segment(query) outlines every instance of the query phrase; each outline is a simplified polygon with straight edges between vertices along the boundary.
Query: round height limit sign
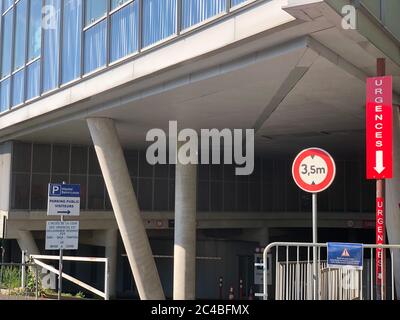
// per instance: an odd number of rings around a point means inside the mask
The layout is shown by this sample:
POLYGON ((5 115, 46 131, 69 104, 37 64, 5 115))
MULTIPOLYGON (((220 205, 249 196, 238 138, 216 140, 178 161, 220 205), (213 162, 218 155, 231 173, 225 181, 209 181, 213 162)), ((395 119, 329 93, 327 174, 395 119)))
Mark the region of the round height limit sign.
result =
POLYGON ((335 177, 336 171, 335 162, 328 152, 319 148, 310 148, 304 150, 298 154, 293 163, 292 172, 294 180, 299 187, 303 190, 310 193, 318 193, 328 188, 332 183, 335 177))

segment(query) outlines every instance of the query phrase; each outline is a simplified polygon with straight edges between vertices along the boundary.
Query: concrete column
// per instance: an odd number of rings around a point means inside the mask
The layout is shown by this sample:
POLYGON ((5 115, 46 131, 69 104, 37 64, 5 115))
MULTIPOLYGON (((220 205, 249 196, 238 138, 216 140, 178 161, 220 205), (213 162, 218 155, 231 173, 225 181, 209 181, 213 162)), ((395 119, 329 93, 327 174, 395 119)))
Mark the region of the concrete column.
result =
POLYGON ((142 219, 136 197, 133 188, 126 163, 113 120, 104 118, 89 118, 87 122, 108 192, 119 229, 136 283, 141 300, 164 300, 165 298, 158 273, 144 225, 142 219))
POLYGON ((10 196, 12 157, 12 142, 7 142, 0 145, 0 238, 6 238, 6 222, 8 215, 10 207, 10 196))
POLYGON ((37 255, 41 254, 32 235, 32 231, 19 230, 18 232, 18 236, 17 241, 21 251, 24 250, 26 251, 28 256, 31 254, 37 255))
MULTIPOLYGON (((386 225, 389 244, 400 244, 400 115, 398 107, 394 107, 393 120, 393 179, 386 179, 386 225)), ((393 253, 394 261, 395 277, 396 291, 399 298, 400 295, 400 254, 399 250, 394 250, 393 253)), ((386 276, 391 276, 388 272, 386 276)))
POLYGON ((197 198, 197 166, 192 164, 185 165, 181 164, 177 160, 176 169, 175 196, 175 232, 174 255, 174 273, 173 296, 174 300, 195 300, 196 280, 196 220, 197 198))
POLYGON ((118 233, 118 229, 111 229, 105 231, 105 255, 108 259, 109 275, 108 280, 109 278, 109 292, 110 298, 116 298, 116 291, 117 269, 117 251, 118 233))

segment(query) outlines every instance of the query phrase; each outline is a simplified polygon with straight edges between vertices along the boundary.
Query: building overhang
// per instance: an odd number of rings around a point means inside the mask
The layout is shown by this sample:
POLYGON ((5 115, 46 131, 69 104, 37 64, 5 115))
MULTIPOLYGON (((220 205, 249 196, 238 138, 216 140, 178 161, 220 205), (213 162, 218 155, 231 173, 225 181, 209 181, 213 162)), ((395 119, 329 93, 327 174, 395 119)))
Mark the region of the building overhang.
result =
MULTIPOLYGON (((288 1, 270 1, 212 25, 182 39, 178 39, 133 61, 123 64, 1 117, 0 122, 0 142, 14 139, 34 142, 92 144, 85 120, 88 117, 107 117, 115 119, 122 144, 127 147, 141 148, 146 146, 145 137, 147 130, 158 127, 167 130, 169 120, 177 120, 183 128, 255 128, 257 132, 256 143, 257 151, 272 155, 279 154, 292 154, 303 146, 318 145, 334 150, 339 154, 354 153, 363 154, 363 147, 365 78, 375 75, 376 57, 387 57, 387 74, 400 74, 399 65, 376 47, 357 30, 344 30, 341 26, 341 15, 325 1, 288 1)), ((395 91, 400 92, 400 77, 394 77, 395 91)), ((399 103, 398 94, 394 100, 399 103)))

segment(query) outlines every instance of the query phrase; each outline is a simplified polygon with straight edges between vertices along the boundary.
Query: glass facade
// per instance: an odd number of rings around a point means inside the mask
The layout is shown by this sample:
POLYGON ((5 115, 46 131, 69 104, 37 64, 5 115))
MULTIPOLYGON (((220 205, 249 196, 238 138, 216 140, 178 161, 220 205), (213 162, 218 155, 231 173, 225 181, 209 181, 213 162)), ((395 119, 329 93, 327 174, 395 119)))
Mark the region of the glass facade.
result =
POLYGON ((67 83, 79 77, 81 72, 81 33, 80 31, 82 27, 82 0, 65 0, 63 3, 63 26, 62 59, 62 84, 67 83))
POLYGON ((227 1, 225 0, 183 0, 182 5, 182 25, 183 29, 190 27, 194 25, 210 18, 216 15, 223 13, 226 9, 227 1))
POLYGON ((17 3, 16 8, 15 36, 14 55, 14 70, 19 68, 23 66, 25 62, 26 37, 27 5, 27 0, 22 0, 17 3))
POLYGON ((40 56, 41 50, 41 35, 42 27, 41 29, 42 15, 42 0, 30 0, 29 21, 28 45, 28 62, 40 56))
POLYGON ((46 26, 43 30, 43 77, 43 92, 46 92, 55 88, 58 86, 59 76, 59 58, 60 36, 60 24, 61 4, 61 0, 46 0, 46 8, 48 8, 47 14, 51 17, 43 22, 47 22, 46 26))
POLYGON ((1 9, 0 20, 1 31, 0 36, 0 112, 5 112, 30 100, 103 68, 111 64, 138 53, 171 37, 176 36, 183 30, 194 27, 202 22, 228 13, 231 8, 243 3, 252 3, 252 0, 87 0, 0 0, 1 9))
POLYGON ((12 49, 12 43, 13 35, 12 31, 13 29, 13 11, 8 11, 2 18, 2 43, 1 50, 2 48, 1 71, 1 76, 2 78, 9 75, 11 71, 12 49))
MULTIPOLYGON (((111 211, 111 205, 93 146, 60 145, 58 144, 50 145, 23 143, 14 143, 13 150, 12 181, 12 210, 46 210, 47 186, 48 182, 59 183, 64 182, 81 184, 81 203, 82 210, 111 211)), ((311 195, 300 190, 295 184, 291 176, 291 161, 276 159, 256 158, 255 169, 251 176, 236 176, 234 165, 198 165, 198 211, 227 212, 309 212, 311 208, 311 195)), ((125 157, 132 182, 141 210, 150 211, 173 211, 175 199, 175 165, 150 165, 146 160, 145 151, 125 150, 125 157)), ((363 179, 364 161, 360 160, 336 161, 337 175, 333 184, 327 191, 320 194, 318 200, 319 210, 326 212, 374 212, 374 182, 363 179)))

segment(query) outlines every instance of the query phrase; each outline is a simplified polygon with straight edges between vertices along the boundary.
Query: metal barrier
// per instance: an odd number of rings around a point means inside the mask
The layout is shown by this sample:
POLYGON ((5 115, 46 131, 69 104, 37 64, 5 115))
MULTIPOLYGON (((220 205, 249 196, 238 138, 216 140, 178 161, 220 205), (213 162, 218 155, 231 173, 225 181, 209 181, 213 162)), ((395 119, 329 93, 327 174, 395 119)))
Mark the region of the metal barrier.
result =
MULTIPOLYGON (((101 297, 105 300, 109 300, 109 275, 108 258, 88 257, 74 257, 66 256, 62 258, 65 261, 86 262, 95 263, 104 263, 105 266, 104 271, 104 291, 99 290, 90 285, 63 272, 61 277, 101 297)), ((59 270, 50 265, 49 265, 40 260, 59 260, 59 256, 43 255, 30 255, 30 257, 36 265, 37 265, 59 276, 59 270)))
POLYGON ((282 300, 378 300, 395 299, 395 276, 392 256, 394 250, 400 250, 400 245, 379 245, 367 244, 363 245, 364 250, 364 270, 358 270, 343 268, 328 268, 326 263, 327 255, 327 244, 319 243, 276 242, 268 245, 263 252, 263 262, 254 264, 263 267, 264 278, 263 283, 263 293, 255 295, 266 300, 271 299, 282 300), (267 276, 267 254, 274 254, 275 274, 275 282, 272 286, 276 290, 268 291, 267 276), (376 263, 376 251, 389 251, 389 254, 378 254, 381 258, 380 263, 386 265, 386 278, 378 284, 375 279, 376 263), (314 257, 317 265, 314 270, 314 257))

